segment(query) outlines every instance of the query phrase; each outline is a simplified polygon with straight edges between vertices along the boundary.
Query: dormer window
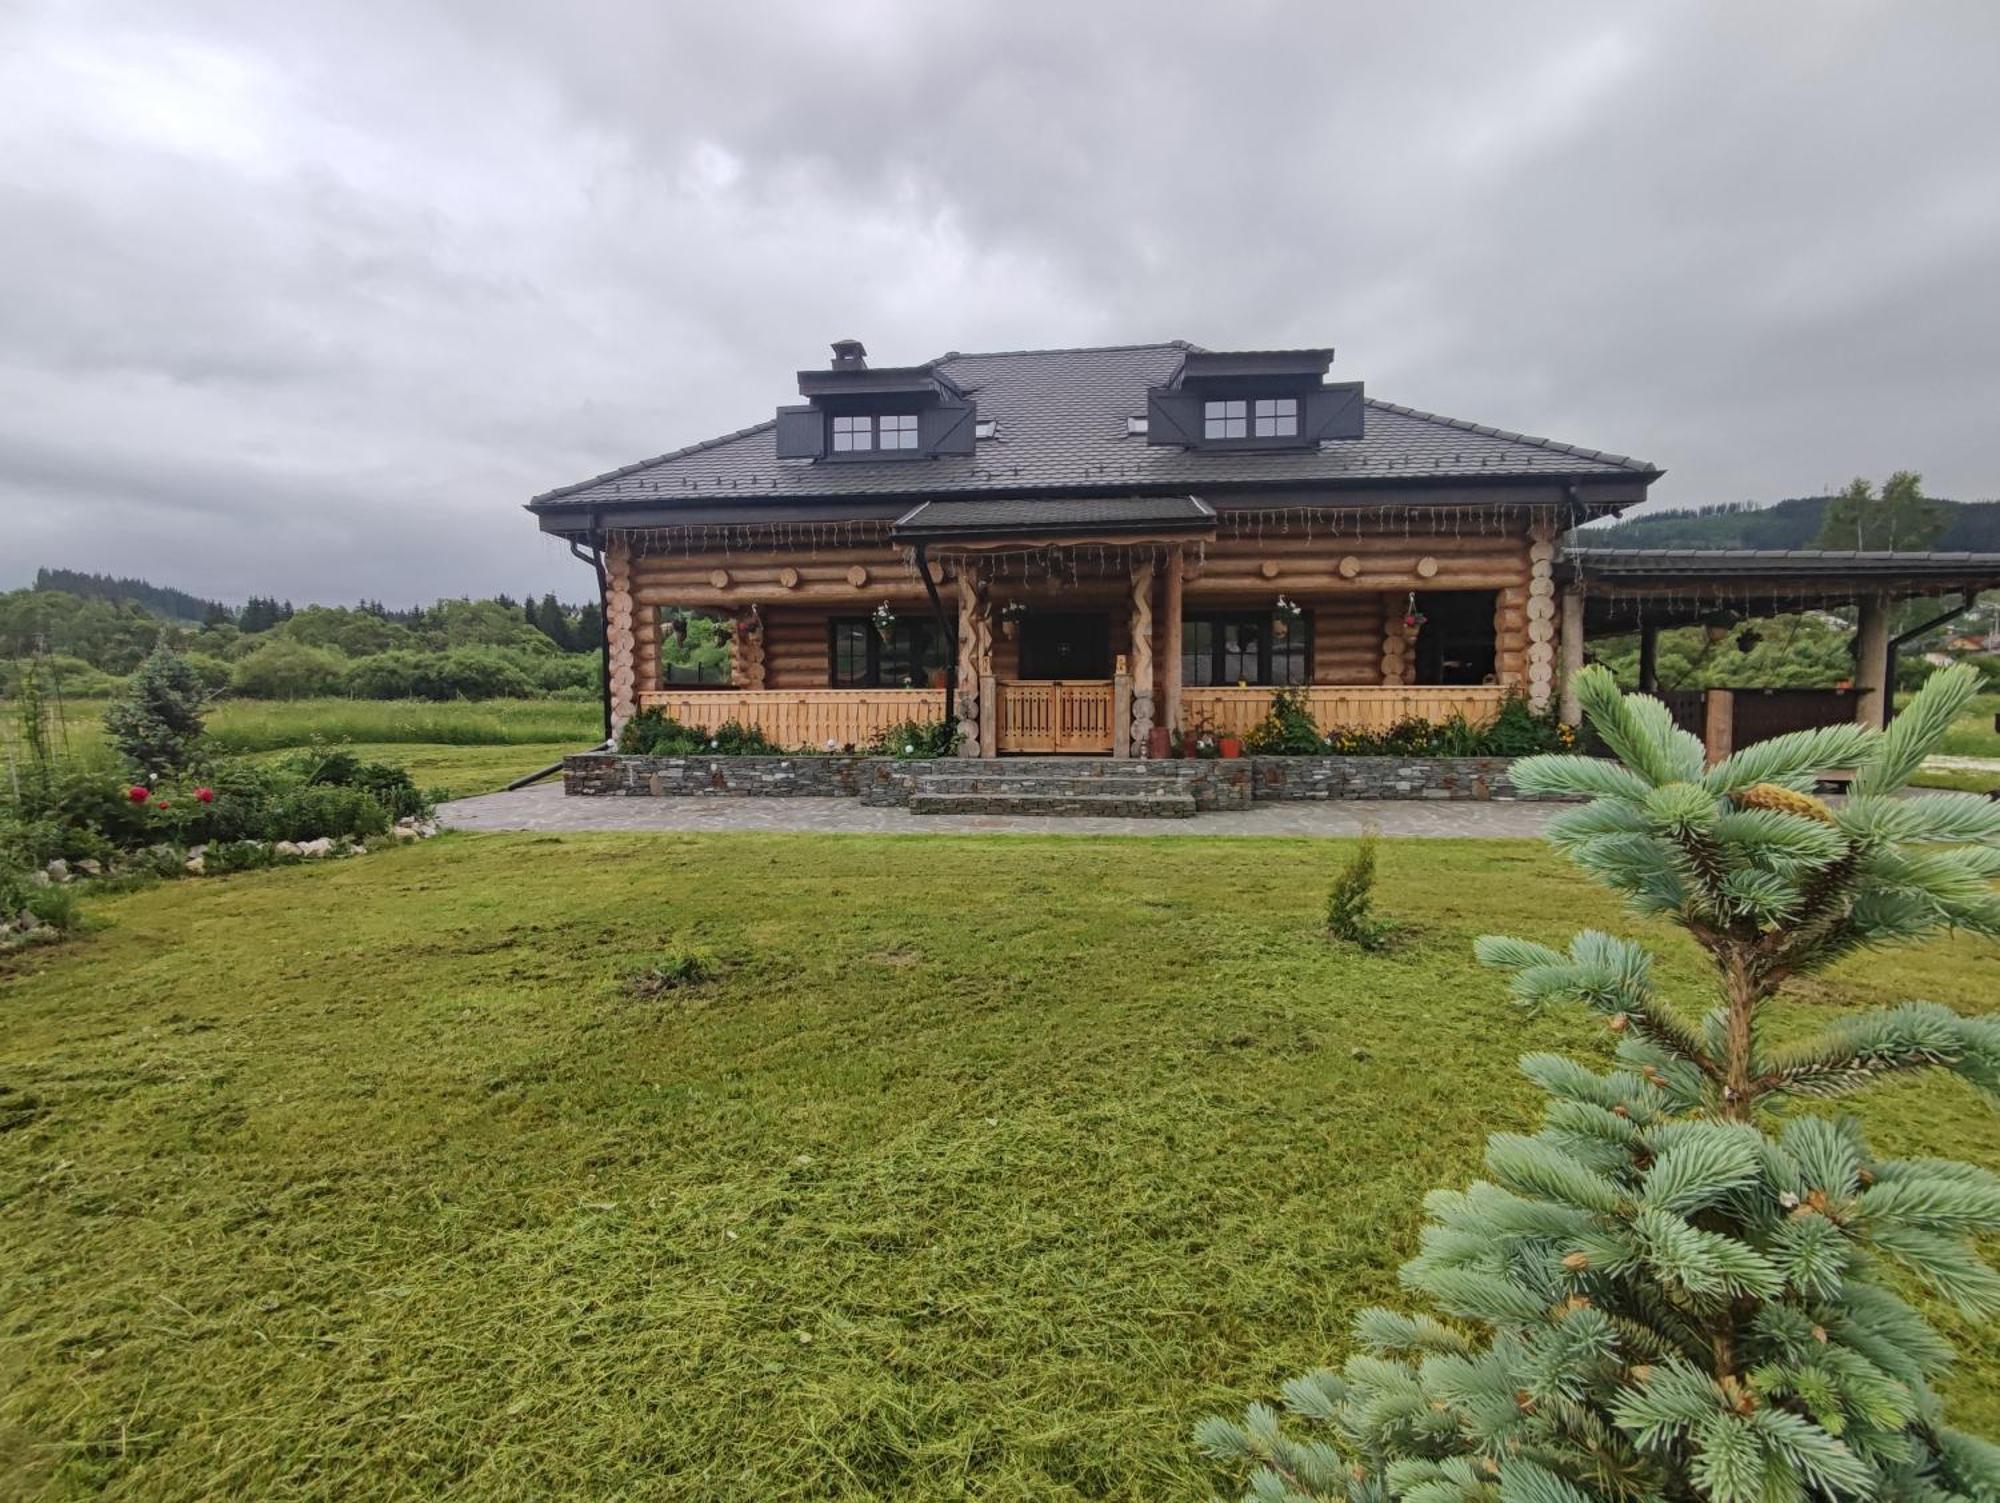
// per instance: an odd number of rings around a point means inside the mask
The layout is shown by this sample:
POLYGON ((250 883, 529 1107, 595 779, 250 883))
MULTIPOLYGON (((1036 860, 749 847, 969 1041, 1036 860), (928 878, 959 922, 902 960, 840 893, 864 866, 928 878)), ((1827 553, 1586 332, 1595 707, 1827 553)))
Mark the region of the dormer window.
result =
POLYGON ((1204 403, 1204 438, 1208 440, 1238 440, 1251 437, 1262 438, 1297 437, 1299 430, 1299 403, 1296 397, 1210 400, 1204 403))
POLYGON ((835 415, 831 420, 833 453, 845 453, 884 450, 915 450, 919 444, 919 419, 915 413, 872 415, 835 415))
POLYGON ((1296 437, 1298 433, 1298 399, 1291 397, 1269 399, 1257 399, 1254 403, 1254 433, 1256 437, 1296 437))

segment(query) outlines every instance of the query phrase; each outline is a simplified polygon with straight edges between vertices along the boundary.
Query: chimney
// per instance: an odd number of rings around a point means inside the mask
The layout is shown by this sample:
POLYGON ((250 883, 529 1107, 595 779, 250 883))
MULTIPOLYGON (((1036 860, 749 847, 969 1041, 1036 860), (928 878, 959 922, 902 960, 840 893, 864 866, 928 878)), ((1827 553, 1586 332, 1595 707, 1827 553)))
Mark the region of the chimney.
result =
POLYGON ((833 353, 830 368, 836 371, 857 371, 867 369, 866 350, 861 341, 849 338, 833 341, 831 348, 833 353))

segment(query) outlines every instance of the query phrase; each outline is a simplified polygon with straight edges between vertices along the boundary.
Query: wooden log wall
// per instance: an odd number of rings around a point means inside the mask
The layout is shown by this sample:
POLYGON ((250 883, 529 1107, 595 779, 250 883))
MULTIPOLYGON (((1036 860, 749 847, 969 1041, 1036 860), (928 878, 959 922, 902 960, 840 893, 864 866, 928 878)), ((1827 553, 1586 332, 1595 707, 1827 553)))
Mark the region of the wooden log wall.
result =
POLYGON ((1372 685, 1381 683, 1382 635, 1382 597, 1372 594, 1325 595, 1316 599, 1292 597, 1311 614, 1312 640, 1311 681, 1323 685, 1372 685))

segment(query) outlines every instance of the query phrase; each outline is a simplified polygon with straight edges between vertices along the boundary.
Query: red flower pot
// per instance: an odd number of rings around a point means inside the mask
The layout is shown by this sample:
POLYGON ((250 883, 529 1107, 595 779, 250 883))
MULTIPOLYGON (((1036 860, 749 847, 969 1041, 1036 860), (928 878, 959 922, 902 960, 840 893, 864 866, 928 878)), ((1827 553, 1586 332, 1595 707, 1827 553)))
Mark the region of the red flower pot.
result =
POLYGON ((1219 753, 1222 758, 1229 759, 1240 758, 1243 750, 1243 744, 1240 738, 1235 736, 1226 735, 1219 738, 1218 747, 1219 753))
POLYGON ((1167 727, 1155 726, 1148 731, 1146 753, 1149 760, 1160 760, 1168 758, 1171 746, 1171 734, 1167 727))

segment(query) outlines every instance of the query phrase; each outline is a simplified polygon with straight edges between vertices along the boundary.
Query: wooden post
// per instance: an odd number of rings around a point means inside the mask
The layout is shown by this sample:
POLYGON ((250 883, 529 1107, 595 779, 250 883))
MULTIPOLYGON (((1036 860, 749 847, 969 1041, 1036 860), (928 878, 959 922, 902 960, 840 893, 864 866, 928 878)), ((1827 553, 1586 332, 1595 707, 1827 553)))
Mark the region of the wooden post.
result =
POLYGON ((1126 659, 1121 655, 1117 661, 1117 670, 1114 675, 1111 725, 1112 741, 1110 754, 1113 759, 1126 759, 1132 755, 1132 733, 1135 721, 1133 679, 1127 670, 1126 659))
POLYGON ((981 673, 979 680, 978 755, 983 758, 991 759, 997 756, 997 724, 998 702, 996 680, 990 669, 990 654, 987 671, 981 673))
POLYGON ((1650 695, 1658 693, 1658 673, 1657 660, 1659 627, 1657 623, 1649 620, 1642 620, 1639 633, 1638 688, 1640 692, 1650 695))
POLYGON ((1703 737, 1705 758, 1712 766, 1727 758, 1733 750, 1733 691, 1726 689, 1710 689, 1705 694, 1703 737))
POLYGON ((1891 701, 1888 682, 1888 598, 1882 595, 1869 595, 1861 600, 1855 644, 1855 720, 1860 724, 1879 727, 1887 725, 1887 710, 1891 701))
POLYGON ((987 670, 990 666, 992 633, 990 603, 985 584, 972 564, 960 564, 957 580, 958 602, 958 649, 955 714, 960 736, 958 755, 972 759, 982 755, 981 727, 985 713, 987 670))
POLYGON ((1572 588, 1563 592, 1560 603, 1561 625, 1561 656, 1562 660, 1560 714, 1563 722, 1573 725, 1581 723, 1582 712, 1577 690, 1577 679, 1584 666, 1584 598, 1579 590, 1572 588))
POLYGON ((1131 668, 1126 680, 1127 708, 1121 716, 1114 742, 1125 741, 1133 756, 1143 757, 1154 721, 1154 677, 1152 588, 1156 571, 1154 560, 1149 556, 1132 565, 1130 610, 1131 668))
POLYGON ((1162 654, 1164 661, 1159 665, 1162 690, 1160 711, 1162 723, 1173 733, 1182 730, 1184 555, 1182 545, 1175 544, 1168 551, 1163 606, 1162 654))

